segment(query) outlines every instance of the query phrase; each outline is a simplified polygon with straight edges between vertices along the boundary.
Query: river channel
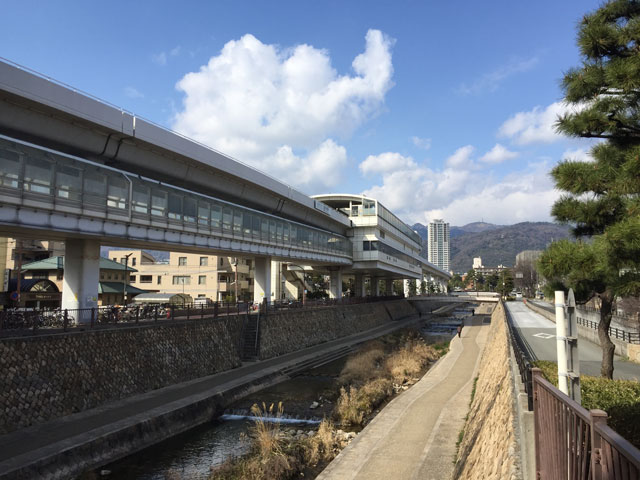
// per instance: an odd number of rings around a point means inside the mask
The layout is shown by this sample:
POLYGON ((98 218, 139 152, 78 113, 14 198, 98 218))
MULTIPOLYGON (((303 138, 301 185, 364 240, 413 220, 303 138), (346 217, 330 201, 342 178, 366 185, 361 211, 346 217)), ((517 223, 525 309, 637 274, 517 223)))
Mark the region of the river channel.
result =
MULTIPOLYGON (((216 467, 232 456, 240 456, 247 452, 250 446, 249 429, 253 422, 247 419, 223 420, 225 416, 166 440, 118 461, 84 474, 78 480, 88 480, 99 478, 125 480, 194 480, 206 479, 212 467, 216 467)), ((251 406, 255 404, 269 408, 272 403, 276 406, 282 401, 285 416, 291 419, 310 420, 316 423, 293 423, 282 427, 306 431, 314 428, 323 417, 330 417, 338 396, 337 379, 346 361, 346 357, 305 372, 287 381, 259 391, 241 399, 229 407, 226 413, 250 415, 251 406)), ((422 331, 429 343, 443 341, 450 339, 460 318, 456 313, 468 316, 470 311, 453 312, 452 317, 444 319, 439 323, 432 323, 422 331)))
MULTIPOLYGON (((236 420, 218 420, 205 424, 159 443, 142 451, 83 475, 80 479, 100 478, 124 480, 159 480, 206 479, 211 469, 233 456, 239 456, 247 452, 249 448, 248 428, 254 423, 247 419, 236 420)), ((290 380, 262 390, 240 400, 228 409, 229 414, 248 413, 253 404, 270 406, 282 402, 285 416, 293 419, 319 421, 324 416, 329 416, 333 408, 337 377, 347 358, 343 358, 309 371, 290 380), (318 402, 318 407, 311 409, 312 402, 318 402)), ((311 429, 318 425, 295 422, 284 427, 305 430, 311 429)))

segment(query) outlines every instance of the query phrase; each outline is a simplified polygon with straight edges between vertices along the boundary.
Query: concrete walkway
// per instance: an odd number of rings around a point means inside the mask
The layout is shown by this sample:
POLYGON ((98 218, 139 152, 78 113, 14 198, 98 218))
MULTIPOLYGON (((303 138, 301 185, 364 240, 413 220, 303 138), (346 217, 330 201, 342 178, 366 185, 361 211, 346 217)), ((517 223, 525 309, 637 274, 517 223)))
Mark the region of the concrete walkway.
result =
POLYGON ((317 478, 324 480, 361 479, 365 480, 385 479, 426 479, 443 480, 451 477, 458 435, 463 427, 468 410, 473 381, 477 374, 480 356, 485 344, 489 325, 483 323, 484 315, 466 319, 460 340, 457 336, 452 340, 449 353, 444 357, 416 384, 390 402, 354 440, 317 478))
POLYGON ((401 320, 387 323, 370 330, 260 362, 245 364, 239 368, 141 394, 93 409, 0 436, 0 478, 68 478, 85 469, 105 464, 209 420, 226 403, 245 394, 288 379, 287 372, 297 367, 309 369, 315 360, 322 361, 323 357, 385 334, 420 321, 420 317, 414 316, 401 320))

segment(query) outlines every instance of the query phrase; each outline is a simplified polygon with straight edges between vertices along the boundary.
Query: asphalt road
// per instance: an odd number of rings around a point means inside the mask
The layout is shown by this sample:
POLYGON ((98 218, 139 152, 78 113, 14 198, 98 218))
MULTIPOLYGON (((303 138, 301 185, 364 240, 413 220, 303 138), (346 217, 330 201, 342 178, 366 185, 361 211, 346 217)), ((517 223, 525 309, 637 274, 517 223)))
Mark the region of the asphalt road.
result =
MULTIPOLYGON (((517 329, 521 332, 524 340, 538 360, 557 361, 556 344, 556 327, 554 323, 531 310, 522 303, 523 302, 506 302, 505 304, 517 329)), ((580 374, 599 376, 602 355, 600 347, 580 337, 578 344, 580 361, 580 374)), ((640 379, 640 365, 623 359, 616 355, 614 359, 614 378, 631 379, 640 379)))

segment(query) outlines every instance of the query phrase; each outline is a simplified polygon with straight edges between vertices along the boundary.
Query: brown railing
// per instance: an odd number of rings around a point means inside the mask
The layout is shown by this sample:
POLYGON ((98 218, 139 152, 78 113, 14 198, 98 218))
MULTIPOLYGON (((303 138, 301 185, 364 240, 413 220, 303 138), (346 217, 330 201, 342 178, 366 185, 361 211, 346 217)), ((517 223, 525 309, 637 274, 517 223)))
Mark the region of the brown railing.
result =
POLYGON ((587 480, 625 480, 640 479, 640 451, 606 425, 607 414, 601 410, 587 410, 561 392, 544 378, 540 369, 534 368, 532 372, 534 396, 534 419, 536 462, 536 478, 542 480, 552 479, 587 480))

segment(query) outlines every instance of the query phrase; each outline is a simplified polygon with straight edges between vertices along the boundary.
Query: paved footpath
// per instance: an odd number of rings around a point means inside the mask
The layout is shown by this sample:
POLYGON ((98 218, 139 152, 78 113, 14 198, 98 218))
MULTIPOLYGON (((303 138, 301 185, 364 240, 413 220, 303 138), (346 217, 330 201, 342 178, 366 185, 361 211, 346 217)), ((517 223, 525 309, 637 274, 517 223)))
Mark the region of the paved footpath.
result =
POLYGON ((361 479, 372 480, 378 479, 441 480, 451 477, 458 435, 463 426, 468 410, 473 380, 477 374, 480 356, 486 342, 489 324, 483 324, 483 319, 490 316, 477 316, 466 319, 461 338, 456 337, 451 341, 449 353, 437 362, 419 382, 389 403, 353 441, 317 478, 323 480, 361 479))

